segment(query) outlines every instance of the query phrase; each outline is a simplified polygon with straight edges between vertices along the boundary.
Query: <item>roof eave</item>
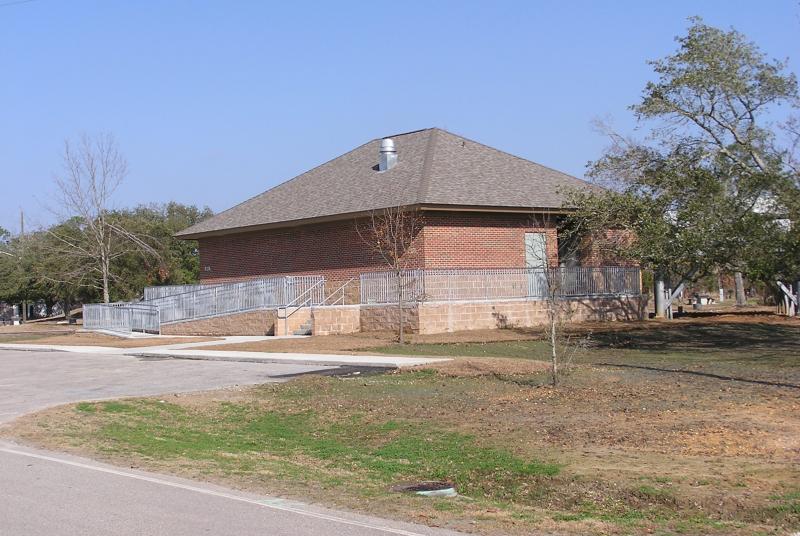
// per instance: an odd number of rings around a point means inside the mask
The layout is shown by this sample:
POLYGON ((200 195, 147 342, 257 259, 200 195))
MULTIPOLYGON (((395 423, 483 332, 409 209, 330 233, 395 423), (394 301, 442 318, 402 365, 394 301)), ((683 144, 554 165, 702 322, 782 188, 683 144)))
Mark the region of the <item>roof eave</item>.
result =
MULTIPOLYGON (((355 219, 368 216, 373 212, 383 210, 378 208, 370 210, 294 220, 247 226, 235 227, 196 232, 181 232, 174 235, 177 239, 186 240, 195 240, 213 237, 275 229, 355 219)), ((499 213, 537 214, 565 215, 575 210, 568 207, 527 207, 523 206, 515 207, 478 205, 416 204, 407 206, 408 209, 427 211, 474 212, 499 213)))

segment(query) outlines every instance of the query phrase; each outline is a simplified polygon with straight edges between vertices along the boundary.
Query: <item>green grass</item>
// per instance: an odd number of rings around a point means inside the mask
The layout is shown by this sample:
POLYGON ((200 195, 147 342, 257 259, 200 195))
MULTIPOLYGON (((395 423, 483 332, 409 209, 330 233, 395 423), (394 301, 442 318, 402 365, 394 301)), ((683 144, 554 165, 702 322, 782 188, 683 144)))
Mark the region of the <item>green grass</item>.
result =
POLYGON ((638 494, 646 498, 660 501, 669 500, 672 496, 671 490, 662 488, 657 488, 652 486, 644 485, 637 489, 638 494))
POLYGON ((800 525, 800 489, 792 492, 772 496, 771 500, 778 503, 768 508, 768 512, 774 515, 778 515, 783 518, 792 519, 796 524, 800 525))
POLYGON ((376 424, 354 417, 332 423, 326 422, 313 411, 290 413, 260 410, 257 406, 221 403, 212 412, 196 413, 176 405, 145 400, 132 400, 124 402, 106 402, 98 406, 81 404, 75 408, 84 414, 96 412, 92 417, 107 421, 98 428, 98 438, 110 452, 132 452, 151 459, 184 459, 222 463, 238 473, 257 469, 264 454, 282 458, 290 466, 303 473, 304 460, 314 460, 315 465, 332 472, 341 469, 358 472, 361 477, 381 486, 404 480, 453 480, 462 494, 477 498, 518 499, 521 486, 558 474, 561 468, 558 464, 519 458, 504 450, 480 445, 473 436, 443 430, 426 423, 392 420, 376 424), (116 414, 124 414, 124 419, 115 418, 116 414))
POLYGON ((635 509, 625 508, 620 511, 611 511, 599 509, 592 504, 580 512, 574 513, 568 513, 564 512, 553 514, 552 519, 556 521, 564 521, 571 522, 592 519, 608 522, 623 526, 633 526, 637 525, 642 521, 648 518, 648 514, 642 511, 635 509))
POLYGON ((76 404, 75 408, 77 411, 87 413, 94 413, 97 411, 97 407, 94 403, 83 402, 76 404))

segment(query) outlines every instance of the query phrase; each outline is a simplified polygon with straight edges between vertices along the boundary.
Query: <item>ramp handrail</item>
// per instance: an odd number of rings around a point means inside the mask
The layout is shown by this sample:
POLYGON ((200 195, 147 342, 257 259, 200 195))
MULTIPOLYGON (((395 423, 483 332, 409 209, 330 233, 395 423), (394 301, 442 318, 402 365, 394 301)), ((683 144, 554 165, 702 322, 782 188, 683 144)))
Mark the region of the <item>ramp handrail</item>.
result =
POLYGON ((319 304, 319 306, 344 304, 346 296, 345 291, 346 287, 351 284, 359 278, 355 276, 347 281, 342 285, 332 292, 319 304), (328 304, 328 302, 332 297, 338 295, 336 294, 340 293, 340 297, 328 304))

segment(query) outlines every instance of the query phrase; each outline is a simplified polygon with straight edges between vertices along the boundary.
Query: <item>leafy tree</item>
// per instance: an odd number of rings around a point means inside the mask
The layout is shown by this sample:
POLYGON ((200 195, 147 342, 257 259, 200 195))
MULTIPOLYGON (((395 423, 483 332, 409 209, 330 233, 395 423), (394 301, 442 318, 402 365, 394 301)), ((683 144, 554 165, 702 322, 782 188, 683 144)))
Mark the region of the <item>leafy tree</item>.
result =
POLYGON ((10 233, 5 229, 0 226, 0 301, 15 301, 19 296, 19 258, 15 246, 12 242, 10 233))
POLYGON ((145 286, 161 284, 188 284, 197 282, 199 275, 199 258, 197 254, 197 242, 180 240, 173 237, 178 232, 211 216, 211 209, 171 202, 165 205, 142 205, 131 209, 113 212, 112 216, 119 225, 148 241, 157 253, 157 256, 142 256, 133 251, 115 260, 113 269, 117 275, 113 293, 121 299, 130 299, 140 294, 145 286))
MULTIPOLYGON (((37 262, 32 246, 33 238, 29 235, 13 237, 7 232, 0 234, 0 301, 12 302, 22 302, 38 298, 46 293, 34 272, 37 262)), ((23 317, 27 314, 23 309, 23 317)))
MULTIPOLYGON (((83 218, 76 216, 45 229, 27 234, 23 237, 11 237, 7 232, 0 235, 0 300, 12 302, 43 299, 50 305, 56 302, 64 303, 66 311, 71 304, 103 300, 103 289, 97 270, 87 269, 83 256, 71 254, 72 248, 88 248, 92 237, 87 233, 83 218), (64 242, 70 243, 70 248, 65 248, 64 242)), ((199 274, 199 262, 196 242, 177 240, 174 234, 212 215, 211 209, 171 202, 164 205, 141 206, 131 209, 108 211, 105 217, 108 223, 116 228, 122 228, 149 243, 157 255, 141 255, 136 248, 116 249, 109 265, 109 298, 115 300, 130 300, 141 296, 144 286, 156 284, 184 284, 197 282, 199 274)))
POLYGON ((80 218, 74 217, 41 231, 27 235, 27 254, 30 260, 28 270, 34 280, 29 283, 33 286, 36 298, 43 299, 51 303, 62 302, 66 312, 72 303, 97 301, 102 298, 102 288, 95 274, 85 268, 81 258, 77 256, 61 254, 64 240, 80 246, 87 241, 80 218))
POLYGON ((780 145, 781 132, 769 122, 779 106, 798 107, 797 77, 787 72, 785 62, 767 60, 758 47, 735 30, 724 31, 704 24, 699 18, 693 18, 686 36, 679 37, 677 53, 651 63, 659 79, 646 85, 641 102, 631 107, 638 121, 652 126, 646 140, 635 140, 610 132, 612 145, 601 159, 590 164, 590 175, 611 189, 598 195, 576 193, 573 200, 579 208, 576 218, 583 218, 598 239, 609 226, 627 230, 633 238, 611 246, 678 284, 695 280, 720 268, 768 278, 791 268, 797 261, 798 175, 793 165, 797 144, 780 145))

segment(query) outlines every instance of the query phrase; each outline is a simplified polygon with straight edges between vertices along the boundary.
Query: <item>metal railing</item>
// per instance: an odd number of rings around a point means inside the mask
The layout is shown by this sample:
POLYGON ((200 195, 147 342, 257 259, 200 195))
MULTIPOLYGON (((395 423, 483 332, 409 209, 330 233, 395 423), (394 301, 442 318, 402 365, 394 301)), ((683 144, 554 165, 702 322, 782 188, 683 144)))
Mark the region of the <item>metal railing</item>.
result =
POLYGON ((195 285, 166 285, 145 287, 143 297, 143 301, 148 301, 198 290, 202 290, 222 285, 220 284, 197 284, 195 285))
POLYGON ((160 311, 161 323, 170 323, 263 309, 275 309, 294 302, 300 296, 304 296, 313 304, 320 303, 324 298, 324 276, 286 276, 204 286, 191 286, 188 291, 140 302, 157 306, 160 311))
POLYGON ((347 305, 348 299, 347 289, 359 278, 355 277, 352 277, 335 290, 329 293, 326 297, 319 305, 325 306, 342 305, 347 305))
POLYGON ((497 269, 409 270, 402 272, 399 278, 395 272, 377 272, 361 274, 360 279, 361 304, 397 303, 399 284, 403 300, 408 302, 431 301, 464 301, 510 299, 544 299, 552 287, 556 295, 569 298, 629 295, 641 294, 639 268, 609 266, 605 267, 583 267, 540 269, 497 269))
POLYGON ((324 299, 324 276, 282 276, 222 284, 151 287, 145 290, 145 296, 161 296, 139 302, 125 302, 110 304, 93 304, 84 306, 84 328, 89 329, 106 329, 120 331, 143 331, 159 333, 162 324, 193 320, 264 309, 276 309, 296 301, 301 295, 308 304, 320 304, 324 299))
MULTIPOLYGON (((636 295, 641 294, 639 269, 626 267, 576 267, 551 269, 419 270, 403 271, 399 277, 393 272, 376 272, 360 274, 360 304, 397 303, 398 286, 405 302, 437 301, 463 301, 513 299, 543 299, 553 289, 555 295, 567 298, 636 295)), ((134 303, 98 304, 84 306, 84 326, 88 329, 159 332, 162 324, 233 314, 262 309, 298 308, 310 305, 336 305, 345 303, 346 289, 356 278, 350 280, 329 295, 325 294, 325 278, 321 276, 286 276, 211 285, 194 285, 150 291, 149 295, 164 294, 160 297, 134 303)), ((291 315, 287 310, 283 319, 291 315)))
POLYGON ((83 306, 83 325, 85 329, 103 329, 115 331, 131 332, 135 331, 149 333, 160 333, 159 309, 155 306, 136 303, 129 303, 123 302, 108 304, 88 304, 83 306))
POLYGON ((321 304, 324 300, 324 288, 325 280, 323 278, 284 306, 278 309, 277 316, 277 320, 283 320, 284 335, 288 335, 288 319, 296 313, 302 308, 311 305, 321 304), (320 289, 322 292, 322 301, 315 300, 319 295, 320 289), (282 308, 284 315, 279 315, 282 308))

